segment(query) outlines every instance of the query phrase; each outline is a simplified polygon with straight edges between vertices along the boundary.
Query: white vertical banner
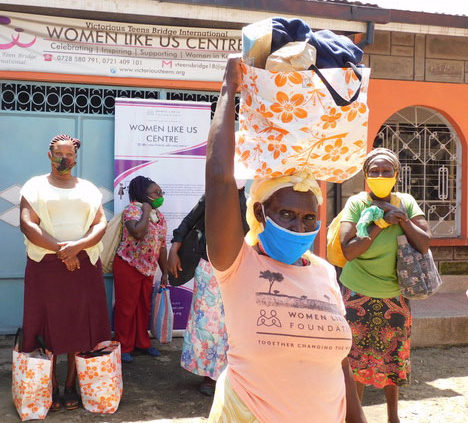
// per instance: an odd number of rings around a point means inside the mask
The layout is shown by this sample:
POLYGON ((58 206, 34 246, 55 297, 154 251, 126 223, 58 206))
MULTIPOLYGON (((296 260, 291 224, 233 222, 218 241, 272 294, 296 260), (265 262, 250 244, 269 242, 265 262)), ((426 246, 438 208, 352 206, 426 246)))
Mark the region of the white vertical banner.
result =
MULTIPOLYGON (((211 104, 204 102, 194 102, 116 98, 115 105, 114 202, 114 212, 118 213, 129 203, 128 192, 128 184, 135 176, 142 175, 150 178, 160 185, 164 193, 164 203, 160 209, 166 219, 168 227, 168 249, 172 236, 172 232, 204 193, 206 144, 210 124, 211 104)), ((174 329, 184 329, 190 308, 193 284, 189 283, 180 287, 171 287, 171 296, 174 312, 174 329)))

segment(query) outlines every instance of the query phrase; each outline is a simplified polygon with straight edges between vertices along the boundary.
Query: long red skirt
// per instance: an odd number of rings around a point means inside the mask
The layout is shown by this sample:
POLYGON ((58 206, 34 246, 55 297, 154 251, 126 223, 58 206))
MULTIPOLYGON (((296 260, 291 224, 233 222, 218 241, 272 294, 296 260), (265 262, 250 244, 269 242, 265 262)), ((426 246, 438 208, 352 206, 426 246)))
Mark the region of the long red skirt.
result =
POLYGON ((71 353, 90 350, 99 342, 111 339, 111 331, 102 270, 100 259, 96 265, 92 265, 86 252, 82 250, 78 256, 81 268, 74 271, 68 271, 65 266, 55 254, 45 255, 41 262, 36 262, 28 258, 25 271, 24 311, 23 320, 23 352, 32 352, 36 347, 35 335, 41 335, 45 341, 47 348, 55 354, 71 353))

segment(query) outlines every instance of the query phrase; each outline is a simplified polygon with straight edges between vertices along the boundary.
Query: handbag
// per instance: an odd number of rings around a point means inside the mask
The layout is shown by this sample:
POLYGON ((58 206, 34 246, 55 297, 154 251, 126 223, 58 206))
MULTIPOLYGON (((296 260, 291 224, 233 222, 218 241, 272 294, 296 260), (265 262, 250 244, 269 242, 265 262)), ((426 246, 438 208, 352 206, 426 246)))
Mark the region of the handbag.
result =
POLYGON ((428 298, 439 290, 442 284, 442 280, 438 271, 430 249, 424 255, 410 245, 405 234, 397 237, 398 244, 397 259, 397 272, 401 293, 404 297, 411 300, 428 298))
POLYGON ((173 322, 174 317, 170 297, 170 293, 169 288, 160 286, 160 284, 155 284, 152 296, 152 308, 150 322, 150 331, 155 338, 162 344, 172 342, 173 322))
POLYGON ((169 283, 173 286, 179 286, 184 284, 191 280, 194 276, 196 268, 202 256, 205 245, 203 241, 203 233, 200 227, 204 216, 194 225, 184 238, 178 251, 178 255, 181 263, 182 271, 178 271, 178 276, 176 277, 170 273, 168 277, 169 283))
POLYGON ((85 409, 91 412, 98 413, 114 413, 118 408, 123 390, 123 386, 121 366, 121 352, 120 343, 116 341, 105 341, 98 344, 92 351, 80 353, 76 355, 76 365, 82 402, 85 409))
POLYGON ((348 62, 349 68, 332 68, 322 69, 312 66, 312 70, 287 72, 274 72, 249 66, 243 63, 243 83, 241 89, 239 116, 239 130, 236 135, 235 176, 240 179, 284 176, 304 170, 314 175, 316 179, 332 182, 343 182, 359 172, 365 159, 367 142, 367 125, 368 119, 367 94, 370 72, 370 68, 359 68, 348 62))
POLYGON ((327 261, 331 264, 342 268, 347 262, 342 250, 340 239, 340 232, 341 218, 343 214, 344 210, 342 210, 332 221, 329 226, 327 232, 327 261))
POLYGON ((38 336, 36 340, 41 347, 30 353, 21 352, 21 342, 22 330, 18 329, 15 337, 12 362, 12 395, 15 406, 22 421, 37 419, 45 419, 52 402, 52 353, 48 351, 38 336))
POLYGON ((116 252, 121 241, 122 237, 123 226, 122 219, 122 212, 114 216, 107 225, 105 233, 102 239, 103 247, 101 254, 101 258, 102 268, 104 273, 112 273, 113 269, 113 264, 116 252))

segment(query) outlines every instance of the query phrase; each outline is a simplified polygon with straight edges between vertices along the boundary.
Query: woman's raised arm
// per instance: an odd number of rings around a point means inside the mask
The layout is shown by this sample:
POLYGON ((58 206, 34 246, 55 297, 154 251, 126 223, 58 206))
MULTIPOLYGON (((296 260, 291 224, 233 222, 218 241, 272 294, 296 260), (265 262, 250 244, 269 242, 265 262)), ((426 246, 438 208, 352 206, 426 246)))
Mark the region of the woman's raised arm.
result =
POLYGON ((208 138, 206 169, 206 199, 205 222, 207 245, 210 261, 215 268, 222 271, 230 267, 240 250, 244 236, 241 219, 238 193, 234 177, 235 134, 234 130, 235 120, 235 96, 242 83, 242 74, 240 56, 235 55, 228 58, 223 83, 208 138))

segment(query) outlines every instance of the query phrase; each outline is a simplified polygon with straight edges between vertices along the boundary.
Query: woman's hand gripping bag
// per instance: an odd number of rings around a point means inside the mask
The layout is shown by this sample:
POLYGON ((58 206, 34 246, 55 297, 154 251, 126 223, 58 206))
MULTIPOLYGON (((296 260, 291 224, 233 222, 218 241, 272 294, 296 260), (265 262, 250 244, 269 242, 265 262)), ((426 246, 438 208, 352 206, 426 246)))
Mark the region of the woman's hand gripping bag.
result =
POLYGON ((15 339, 12 361, 12 395, 15 406, 22 421, 37 419, 45 419, 52 402, 52 353, 43 348, 38 349, 30 353, 21 352, 20 343, 17 342, 18 335, 15 339))
POLYGON ((94 413, 101 413, 110 414, 115 412, 118 408, 123 390, 123 386, 121 366, 121 354, 120 343, 116 341, 105 341, 100 343, 91 352, 81 353, 76 355, 76 364, 80 388, 82 402, 85 409, 94 413))
POLYGON ((351 64, 349 68, 335 68, 319 69, 313 66, 313 70, 286 72, 274 72, 252 67, 242 63, 243 81, 241 92, 239 119, 239 130, 236 135, 236 177, 242 179, 283 176, 304 170, 313 174, 316 179, 342 183, 360 171, 366 155, 368 114, 367 94, 370 72, 370 68, 358 68, 351 64))

